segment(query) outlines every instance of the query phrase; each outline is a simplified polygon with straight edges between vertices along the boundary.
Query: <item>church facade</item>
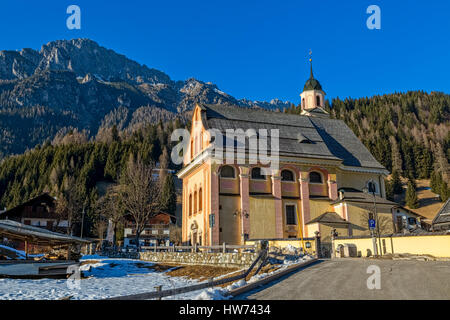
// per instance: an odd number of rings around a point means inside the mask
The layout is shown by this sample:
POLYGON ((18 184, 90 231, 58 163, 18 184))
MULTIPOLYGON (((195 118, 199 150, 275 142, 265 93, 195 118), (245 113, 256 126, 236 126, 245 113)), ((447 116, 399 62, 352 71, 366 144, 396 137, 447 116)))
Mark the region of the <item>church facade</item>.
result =
POLYGON ((206 105, 198 104, 194 110, 188 150, 184 157, 184 165, 177 175, 183 180, 182 203, 182 240, 186 243, 205 245, 232 244, 244 244, 246 240, 259 239, 276 239, 313 237, 319 232, 324 242, 330 241, 330 233, 335 229, 341 236, 370 234, 367 220, 377 213, 382 234, 392 232, 394 227, 392 209, 396 204, 386 199, 384 179, 389 173, 372 155, 343 121, 332 119, 324 107, 325 94, 318 80, 314 78, 311 67, 311 74, 301 94, 301 115, 222 105, 206 105), (217 158, 218 141, 211 133, 212 128, 225 136, 227 130, 241 130, 279 129, 278 167, 274 168, 265 163, 251 161, 249 146, 245 145, 245 157, 232 162, 217 158), (362 192, 366 187, 373 193, 362 192))

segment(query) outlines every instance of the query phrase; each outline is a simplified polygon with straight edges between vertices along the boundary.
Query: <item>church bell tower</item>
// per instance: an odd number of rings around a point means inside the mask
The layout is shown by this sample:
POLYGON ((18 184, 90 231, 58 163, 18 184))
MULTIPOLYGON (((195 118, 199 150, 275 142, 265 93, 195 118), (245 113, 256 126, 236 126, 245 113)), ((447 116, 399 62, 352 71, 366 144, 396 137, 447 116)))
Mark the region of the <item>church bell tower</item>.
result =
POLYGON ((324 108, 325 106, 325 94, 319 81, 314 78, 312 63, 312 54, 310 50, 310 56, 309 60, 310 64, 310 78, 306 82, 304 86, 303 91, 300 95, 301 99, 301 114, 310 116, 314 115, 318 116, 320 114, 324 115, 328 115, 324 108))

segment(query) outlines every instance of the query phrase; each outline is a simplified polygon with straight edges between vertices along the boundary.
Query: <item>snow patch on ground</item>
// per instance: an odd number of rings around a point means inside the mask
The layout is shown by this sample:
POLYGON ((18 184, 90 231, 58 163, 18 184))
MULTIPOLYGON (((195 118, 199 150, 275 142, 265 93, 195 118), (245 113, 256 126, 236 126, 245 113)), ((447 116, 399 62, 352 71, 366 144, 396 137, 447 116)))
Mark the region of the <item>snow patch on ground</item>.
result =
MULTIPOLYGON (((21 300, 54 300, 69 296, 76 300, 93 300, 155 291, 155 287, 161 285, 163 290, 187 286, 205 282, 181 277, 172 277, 163 272, 157 272, 151 268, 155 263, 140 260, 128 259, 107 258, 95 255, 85 256, 80 260, 85 262, 80 268, 87 278, 79 280, 80 289, 72 289, 66 280, 50 279, 31 280, 27 279, 0 279, 0 300, 16 299, 21 300)), ((242 279, 224 288, 218 287, 209 288, 164 298, 162 299, 179 300, 193 299, 198 300, 220 300, 229 298, 227 293, 231 290, 244 286, 247 282, 242 279)), ((251 283, 284 269, 293 264, 309 260, 310 256, 304 256, 287 262, 278 269, 270 273, 260 274, 252 277, 248 282, 251 283)))

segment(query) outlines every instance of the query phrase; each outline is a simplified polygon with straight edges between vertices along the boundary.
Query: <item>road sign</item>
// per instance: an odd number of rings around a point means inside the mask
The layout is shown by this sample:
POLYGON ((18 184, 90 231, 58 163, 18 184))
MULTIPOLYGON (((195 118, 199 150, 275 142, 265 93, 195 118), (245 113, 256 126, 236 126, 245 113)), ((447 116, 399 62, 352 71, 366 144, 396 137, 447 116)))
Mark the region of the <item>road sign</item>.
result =
POLYGON ((374 219, 370 219, 368 220, 369 224, 369 228, 373 230, 374 228, 375 230, 376 224, 376 223, 374 219))
POLYGON ((209 217, 209 224, 210 228, 213 228, 215 224, 215 216, 214 214, 210 214, 209 217))

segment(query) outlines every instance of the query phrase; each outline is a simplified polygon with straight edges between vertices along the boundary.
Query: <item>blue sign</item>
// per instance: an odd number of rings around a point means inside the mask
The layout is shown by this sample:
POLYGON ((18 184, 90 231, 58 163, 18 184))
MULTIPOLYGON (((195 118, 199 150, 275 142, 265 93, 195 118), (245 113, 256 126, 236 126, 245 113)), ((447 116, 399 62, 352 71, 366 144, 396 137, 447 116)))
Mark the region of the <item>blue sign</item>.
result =
POLYGON ((209 217, 209 224, 210 228, 213 228, 215 224, 215 216, 214 214, 210 214, 209 217))
POLYGON ((374 219, 369 219, 369 228, 371 229, 375 229, 376 225, 376 223, 374 219))

